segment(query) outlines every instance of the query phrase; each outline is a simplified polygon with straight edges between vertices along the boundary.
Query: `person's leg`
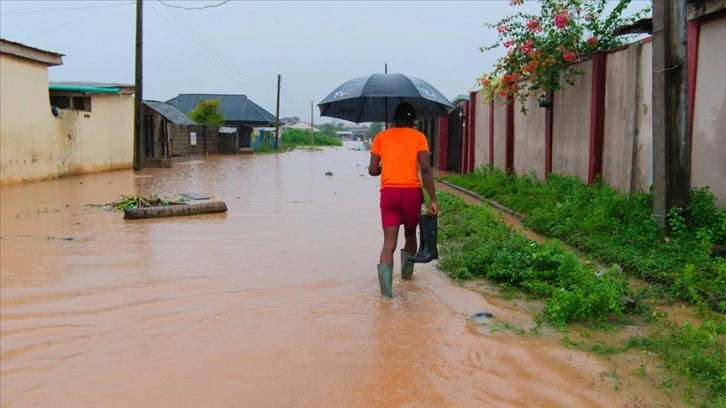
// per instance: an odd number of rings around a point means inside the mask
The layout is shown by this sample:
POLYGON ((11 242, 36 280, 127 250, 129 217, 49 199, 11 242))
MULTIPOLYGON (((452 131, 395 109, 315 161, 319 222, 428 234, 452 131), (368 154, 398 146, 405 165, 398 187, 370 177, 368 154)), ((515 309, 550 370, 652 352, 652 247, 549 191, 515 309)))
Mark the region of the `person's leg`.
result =
POLYGON ((393 255, 397 246, 397 242, 399 231, 399 226, 383 228, 383 232, 384 238, 383 246, 380 254, 380 258, 379 262, 386 264, 393 264, 393 255))
POLYGON ((401 275, 402 279, 407 280, 411 279, 413 274, 414 264, 409 261, 409 257, 415 255, 417 249, 416 228, 418 224, 419 215, 421 211, 421 206, 423 202, 423 194, 421 188, 417 189, 406 189, 403 196, 402 207, 402 214, 404 229, 404 245, 401 251, 401 275))
POLYGON ((419 222, 419 217, 421 213, 421 207, 423 203, 423 191, 419 188, 414 188, 412 189, 406 189, 403 195, 402 206, 402 216, 404 228, 404 243, 403 250, 414 255, 417 250, 416 230, 419 222))
POLYGON ((393 257, 397 244, 398 233, 401 222, 400 205, 400 195, 398 189, 385 188, 381 190, 380 201, 382 227, 384 236, 384 240, 379 259, 379 264, 377 265, 379 284, 382 296, 392 298, 392 287, 393 257))

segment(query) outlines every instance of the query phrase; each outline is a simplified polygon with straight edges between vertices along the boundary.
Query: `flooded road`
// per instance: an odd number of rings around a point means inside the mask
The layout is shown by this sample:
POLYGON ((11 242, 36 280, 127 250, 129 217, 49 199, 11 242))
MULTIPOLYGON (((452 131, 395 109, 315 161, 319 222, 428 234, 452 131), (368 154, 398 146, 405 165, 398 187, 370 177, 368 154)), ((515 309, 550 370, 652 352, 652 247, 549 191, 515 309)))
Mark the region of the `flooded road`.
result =
POLYGON ((4 187, 0 191, 0 404, 5 407, 607 407, 663 406, 643 383, 609 381, 613 367, 595 357, 560 346, 560 335, 520 335, 510 330, 484 331, 471 314, 489 311, 500 324, 528 330, 534 324, 527 312, 454 285, 431 264, 417 265, 413 281, 401 282, 397 264, 393 299, 381 298, 375 273, 382 240, 378 208, 378 179, 367 175, 368 152, 353 151, 348 145, 319 151, 298 150, 278 155, 205 156, 167 169, 126 170, 4 187), (157 195, 171 198, 188 191, 226 202, 228 213, 143 220, 124 220, 122 214, 88 204, 107 204, 125 195, 157 195))

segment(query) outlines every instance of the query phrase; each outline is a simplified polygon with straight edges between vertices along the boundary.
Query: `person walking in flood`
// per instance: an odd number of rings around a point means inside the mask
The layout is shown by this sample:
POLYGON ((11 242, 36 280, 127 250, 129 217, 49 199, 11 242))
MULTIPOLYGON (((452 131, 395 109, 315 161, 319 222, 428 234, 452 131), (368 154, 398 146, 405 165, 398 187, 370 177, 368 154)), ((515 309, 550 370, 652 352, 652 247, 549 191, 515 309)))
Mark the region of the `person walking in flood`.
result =
POLYGON ((415 109, 408 103, 400 103, 395 110, 393 120, 395 126, 378 134, 373 140, 368 172, 372 176, 381 176, 380 191, 380 208, 384 240, 377 269, 381 294, 385 297, 392 298, 392 287, 394 256, 397 245, 400 225, 404 226, 404 244, 401 250, 401 278, 407 280, 412 278, 414 264, 408 259, 417 252, 416 229, 424 200, 421 181, 428 194, 429 200, 427 211, 429 216, 436 216, 438 211, 434 179, 429 162, 428 142, 425 135, 413 127, 416 117, 415 109))

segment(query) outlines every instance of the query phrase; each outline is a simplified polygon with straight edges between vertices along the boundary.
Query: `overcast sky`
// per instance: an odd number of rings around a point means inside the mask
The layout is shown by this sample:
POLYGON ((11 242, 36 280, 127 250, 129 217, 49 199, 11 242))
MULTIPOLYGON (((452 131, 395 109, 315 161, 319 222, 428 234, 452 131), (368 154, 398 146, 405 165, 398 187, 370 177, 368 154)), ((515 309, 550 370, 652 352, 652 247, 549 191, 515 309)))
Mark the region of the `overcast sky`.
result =
MULTIPOLYGON (((277 76, 281 74, 280 117, 297 116, 309 123, 312 112, 315 123, 331 120, 319 116, 317 104, 335 88, 349 79, 378 72, 399 72, 426 80, 450 99, 475 89, 476 76, 491 69, 503 51, 480 52, 479 47, 495 42, 497 32, 484 27, 484 22, 494 22, 516 11, 537 12, 539 4, 532 0, 515 9, 509 5, 509 0, 467 1, 273 1, 210 0, 205 1, 144 0, 143 23, 143 99, 166 101, 181 93, 242 94, 272 113, 276 114, 277 76)), ((0 1, 0 38, 63 54, 63 65, 49 68, 49 81, 109 82, 135 84, 135 48, 136 0, 96 1, 0 1)), ((638 8, 650 3, 641 1, 638 8)))

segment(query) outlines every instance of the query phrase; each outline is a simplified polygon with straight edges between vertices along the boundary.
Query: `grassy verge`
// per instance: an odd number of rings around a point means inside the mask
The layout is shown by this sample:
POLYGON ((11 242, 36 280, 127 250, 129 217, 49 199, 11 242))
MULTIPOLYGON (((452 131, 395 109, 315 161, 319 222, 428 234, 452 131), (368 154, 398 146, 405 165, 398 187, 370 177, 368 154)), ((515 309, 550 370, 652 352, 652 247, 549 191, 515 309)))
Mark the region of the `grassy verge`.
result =
POLYGON ((310 131, 299 129, 289 129, 282 132, 280 136, 281 144, 277 149, 262 145, 259 149, 255 150, 255 153, 276 153, 288 151, 298 148, 310 149, 314 147, 325 146, 342 146, 342 142, 336 138, 320 132, 314 132, 311 139, 310 131))
POLYGON ((439 239, 442 255, 438 267, 455 279, 484 278, 506 288, 521 290, 546 302, 537 317, 538 323, 547 322, 564 331, 568 324, 581 323, 609 328, 621 316, 638 316, 648 327, 647 333, 629 336, 620 343, 582 345, 584 349, 618 352, 638 351, 655 355, 667 373, 658 386, 667 391, 678 390, 678 395, 693 405, 706 407, 726 405, 726 323, 723 314, 726 309, 726 260, 712 254, 726 239, 726 212, 715 207, 713 196, 705 189, 694 189, 690 208, 674 210, 671 214, 672 233, 667 236, 660 234, 652 218, 652 196, 646 193, 629 196, 620 195, 606 185, 585 186, 578 179, 553 175, 546 183, 533 177, 516 177, 497 170, 484 168, 463 176, 449 176, 443 180, 475 192, 483 198, 493 200, 524 215, 523 226, 554 240, 543 243, 532 241, 511 229, 487 207, 467 205, 460 197, 444 193, 439 198, 441 210, 439 239), (681 301, 694 307, 699 317, 698 321, 677 322, 652 306, 681 301), (559 241, 586 252, 593 262, 584 262, 561 245, 559 241))

